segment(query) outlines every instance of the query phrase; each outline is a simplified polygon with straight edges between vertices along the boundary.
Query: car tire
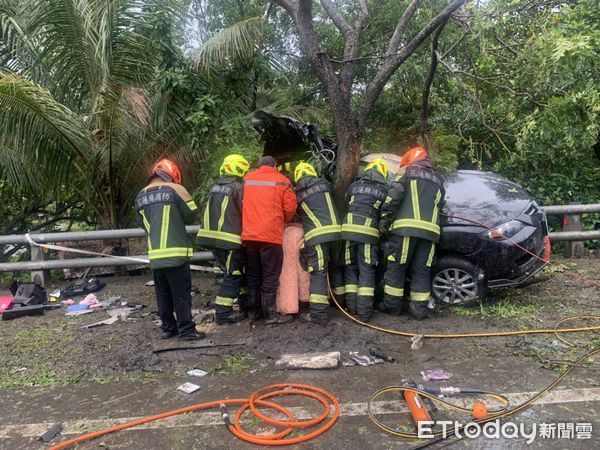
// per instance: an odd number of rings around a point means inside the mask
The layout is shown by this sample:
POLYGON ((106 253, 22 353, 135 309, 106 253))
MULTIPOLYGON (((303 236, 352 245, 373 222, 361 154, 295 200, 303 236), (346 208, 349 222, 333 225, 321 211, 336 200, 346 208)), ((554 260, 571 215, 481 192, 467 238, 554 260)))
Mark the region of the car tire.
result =
POLYGON ((432 269, 432 281, 431 294, 437 304, 447 306, 467 306, 475 304, 484 300, 487 294, 487 282, 480 268, 468 260, 462 257, 451 255, 453 256, 439 256, 436 264, 432 269))

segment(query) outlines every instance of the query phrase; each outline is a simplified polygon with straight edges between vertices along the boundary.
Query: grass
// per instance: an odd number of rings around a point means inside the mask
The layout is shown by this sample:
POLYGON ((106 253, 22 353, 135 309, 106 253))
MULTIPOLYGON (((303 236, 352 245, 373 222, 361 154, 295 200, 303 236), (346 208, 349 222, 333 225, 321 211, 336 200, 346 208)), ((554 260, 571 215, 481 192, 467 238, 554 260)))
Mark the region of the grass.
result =
POLYGON ((529 304, 519 304, 504 300, 499 301, 501 302, 488 306, 480 304, 479 308, 455 307, 451 310, 456 314, 465 317, 473 317, 477 316, 494 319, 514 319, 527 318, 536 312, 537 308, 533 305, 529 304))
POLYGON ((249 368, 249 364, 254 361, 254 357, 250 355, 228 355, 224 357, 225 363, 227 367, 229 373, 234 374, 240 374, 248 372, 249 368))

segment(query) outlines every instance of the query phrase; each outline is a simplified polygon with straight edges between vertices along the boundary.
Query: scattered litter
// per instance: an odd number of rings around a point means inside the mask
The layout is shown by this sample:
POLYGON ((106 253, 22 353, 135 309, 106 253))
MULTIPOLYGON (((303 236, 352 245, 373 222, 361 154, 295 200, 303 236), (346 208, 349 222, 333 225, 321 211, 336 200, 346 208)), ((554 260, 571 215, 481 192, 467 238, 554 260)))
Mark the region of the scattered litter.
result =
POLYGON ((135 309, 141 309, 146 307, 147 306, 143 304, 139 304, 131 302, 124 301, 120 303, 120 306, 135 309))
POLYGON ((152 280, 148 281, 146 284, 145 282, 145 286, 150 286, 150 287, 155 285, 154 280, 152 280))
POLYGON ((194 321, 198 323, 211 323, 215 321, 215 312, 216 311, 213 310, 194 316, 194 321))
POLYGON ((61 432, 63 427, 63 423, 57 423, 48 429, 44 434, 37 438, 44 443, 48 443, 50 442, 58 436, 61 432))
POLYGON ((74 305, 75 303, 75 301, 71 299, 66 299, 68 300, 63 300, 61 303, 66 306, 74 305))
POLYGON ((369 366, 383 363, 385 361, 382 359, 377 357, 366 355, 361 355, 356 352, 350 352, 349 354, 351 359, 358 365, 363 366, 369 366))
POLYGON ((387 362, 391 362, 392 363, 396 361, 395 358, 392 357, 384 353, 379 349, 375 347, 373 347, 369 349, 369 351, 370 355, 383 360, 387 362))
POLYGON ((347 367, 352 367, 357 365, 355 361, 354 363, 354 360, 349 360, 351 361, 344 361, 342 362, 342 366, 347 367))
POLYGON ((87 305, 91 308, 100 306, 100 303, 98 299, 95 295, 95 294, 92 293, 87 295, 84 299, 79 302, 80 305, 87 305))
POLYGON ((82 328, 87 328, 85 329, 93 328, 104 325, 109 325, 114 323, 118 321, 119 318, 117 316, 113 316, 109 318, 108 319, 83 326, 82 328))
POLYGON ((13 297, 0 297, 0 313, 3 313, 4 311, 5 310, 10 309, 11 306, 13 301, 13 297))
POLYGON ((65 315, 68 316, 73 316, 85 314, 94 312, 90 308, 89 310, 88 305, 84 304, 73 304, 75 305, 68 306, 67 311, 65 315))
POLYGON ((411 350, 418 350, 422 347, 423 343, 423 335, 417 335, 412 337, 411 338, 411 350))
POLYGON ((132 309, 128 308, 117 308, 108 311, 109 316, 113 317, 117 317, 118 319, 125 320, 129 315, 132 311, 132 309))
POLYGON ((281 356, 275 363, 275 367, 281 369, 335 369, 340 365, 341 355, 339 351, 334 352, 308 353, 300 354, 286 354, 281 356))
POLYGON ((15 371, 19 372, 23 372, 27 371, 27 368, 26 367, 23 367, 19 368, 15 371))
POLYGON ((450 379, 453 375, 451 372, 447 372, 442 369, 434 369, 432 370, 420 371, 424 381, 439 381, 446 380, 450 379))
POLYGON ((86 295, 91 293, 96 292, 103 288, 105 284, 97 279, 93 278, 84 283, 79 282, 67 287, 62 293, 66 296, 77 296, 86 295))
POLYGON ((188 375, 193 376, 199 377, 203 377, 209 373, 207 372, 197 368, 194 369, 190 370, 187 373, 188 375))
POLYGON ((186 382, 178 387, 177 389, 188 394, 190 394, 200 389, 200 386, 192 383, 186 382))
POLYGON ((114 296, 116 297, 111 297, 107 299, 100 302, 100 305, 105 308, 108 308, 115 305, 116 304, 121 301, 121 297, 119 296, 114 296))

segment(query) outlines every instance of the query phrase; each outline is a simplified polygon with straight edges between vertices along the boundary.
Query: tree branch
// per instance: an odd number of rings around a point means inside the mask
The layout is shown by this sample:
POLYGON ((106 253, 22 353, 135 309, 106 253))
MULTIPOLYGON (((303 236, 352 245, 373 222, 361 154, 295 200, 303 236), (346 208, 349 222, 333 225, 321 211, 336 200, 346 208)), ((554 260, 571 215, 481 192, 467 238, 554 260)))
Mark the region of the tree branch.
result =
POLYGON ((409 22, 414 14, 420 3, 420 0, 412 0, 411 2, 400 18, 388 46, 387 55, 391 55, 397 52, 401 39, 409 22))
MULTIPOLYGON (((375 77, 367 87, 364 101, 360 108, 358 115, 358 125, 363 128, 374 107, 376 101, 390 77, 398 68, 416 49, 441 23, 445 21, 459 8, 468 0, 454 0, 449 4, 411 39, 398 53, 388 58, 375 77)), ((403 33, 401 22, 407 15, 406 10, 399 22, 391 42, 390 47, 393 42, 395 37, 399 40, 395 33, 399 30, 403 33)), ((417 1, 413 0, 409 8, 417 1)))
POLYGON ((333 22, 336 27, 347 40, 353 32, 353 28, 346 20, 339 11, 331 0, 320 0, 320 2, 329 17, 333 22))

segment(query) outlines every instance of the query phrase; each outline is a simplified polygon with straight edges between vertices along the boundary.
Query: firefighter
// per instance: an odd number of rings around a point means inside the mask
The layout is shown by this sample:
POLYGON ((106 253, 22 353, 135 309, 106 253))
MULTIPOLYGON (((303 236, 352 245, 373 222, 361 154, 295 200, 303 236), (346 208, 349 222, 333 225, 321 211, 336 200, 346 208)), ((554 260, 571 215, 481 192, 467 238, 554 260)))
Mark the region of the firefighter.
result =
POLYGON ((344 253, 345 297, 346 307, 351 314, 357 314, 361 320, 367 322, 371 318, 373 310, 373 302, 379 253, 379 227, 380 209, 387 195, 388 187, 386 182, 388 170, 385 160, 381 159, 376 159, 367 165, 362 176, 351 185, 346 195, 347 212, 342 227, 342 238, 345 242, 344 253))
POLYGON ((404 287, 406 270, 410 266, 411 278, 409 312, 417 319, 422 320, 429 316, 428 302, 430 297, 430 279, 436 244, 440 238, 439 212, 441 208, 444 195, 442 180, 435 172, 425 149, 420 146, 405 152, 399 165, 406 168, 404 172, 398 174, 391 187, 382 209, 382 219, 380 223, 380 233, 390 235, 385 277, 384 298, 384 309, 392 314, 399 314, 404 308, 404 287))
POLYGON ((141 219, 147 238, 150 267, 153 272, 159 317, 162 323, 162 338, 166 339, 179 335, 179 340, 198 340, 206 337, 205 333, 196 331, 191 312, 191 275, 189 263, 193 250, 185 228, 185 224, 191 224, 196 216, 198 208, 188 192, 181 184, 181 174, 179 168, 171 160, 163 159, 154 165, 148 185, 135 198, 135 208, 141 219))
POLYGON ((258 163, 258 169, 248 172, 244 178, 242 234, 242 239, 246 247, 247 262, 246 267, 246 275, 248 290, 248 317, 254 321, 258 316, 258 303, 260 298, 267 325, 285 323, 293 320, 293 315, 279 315, 276 310, 276 295, 283 262, 283 250, 282 246, 284 227, 293 217, 296 211, 296 197, 289 179, 278 172, 276 160, 270 156, 264 156, 258 163))
POLYGON ((243 248, 241 239, 242 223, 242 211, 243 177, 251 166, 243 156, 233 153, 225 158, 220 168, 220 178, 210 189, 209 197, 204 214, 203 223, 197 234, 197 241, 199 245, 212 250, 224 274, 222 283, 215 301, 216 319, 217 325, 239 322, 246 317, 245 295, 240 295, 244 279, 244 268, 245 252, 243 248), (233 311, 233 305, 238 300, 240 311, 233 311))
POLYGON ((304 245, 302 251, 307 260, 307 264, 310 275, 310 320, 322 325, 326 325, 328 320, 328 270, 331 265, 331 273, 332 287, 337 295, 343 295, 343 274, 337 266, 335 258, 331 258, 330 254, 337 255, 335 248, 341 238, 341 225, 333 201, 330 182, 320 178, 314 167, 307 163, 299 163, 294 172, 294 176, 298 206, 298 211, 304 230, 304 245))

